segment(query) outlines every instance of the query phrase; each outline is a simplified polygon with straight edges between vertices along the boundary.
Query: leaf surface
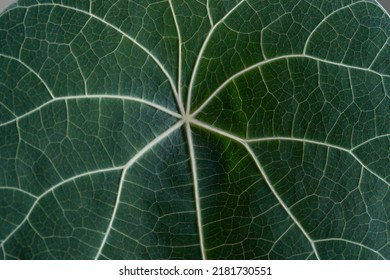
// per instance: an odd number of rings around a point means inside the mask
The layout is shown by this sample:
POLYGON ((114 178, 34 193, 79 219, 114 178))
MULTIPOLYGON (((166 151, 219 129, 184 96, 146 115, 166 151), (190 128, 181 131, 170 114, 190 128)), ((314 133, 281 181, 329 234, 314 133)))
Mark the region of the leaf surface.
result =
POLYGON ((222 1, 153 0, 131 1, 20 0, 0 16, 0 258, 7 259, 390 259, 389 223, 390 207, 390 17, 376 1, 266 1, 262 0, 222 1))

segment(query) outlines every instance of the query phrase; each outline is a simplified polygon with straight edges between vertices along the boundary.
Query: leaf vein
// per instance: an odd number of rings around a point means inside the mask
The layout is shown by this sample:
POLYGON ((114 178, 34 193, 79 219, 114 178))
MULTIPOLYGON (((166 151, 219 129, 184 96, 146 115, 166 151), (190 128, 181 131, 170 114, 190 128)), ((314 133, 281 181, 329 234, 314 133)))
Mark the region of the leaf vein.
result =
POLYGON ((368 250, 375 253, 383 259, 385 260, 386 258, 379 252, 363 244, 353 241, 342 238, 327 238, 325 239, 320 239, 314 240, 314 243, 324 242, 331 241, 341 241, 359 246, 368 250))
POLYGON ((154 108, 170 115, 181 120, 182 116, 162 106, 146 100, 140 98, 130 97, 129 96, 111 95, 98 94, 96 95, 86 95, 74 96, 58 97, 42 104, 34 109, 6 122, 0 124, 0 127, 4 126, 17 121, 40 110, 46 106, 50 105, 52 103, 60 101, 76 100, 81 99, 105 99, 103 98, 112 99, 116 99, 141 103, 154 108))
POLYGON ((190 116, 195 117, 201 110, 205 108, 216 95, 226 86, 233 80, 250 71, 256 68, 266 64, 274 62, 280 60, 294 58, 305 58, 314 60, 325 63, 347 68, 370 72, 382 77, 390 77, 390 75, 383 74, 373 70, 360 67, 330 61, 309 55, 297 54, 293 54, 289 55, 285 55, 268 59, 257 63, 238 72, 231 76, 224 82, 211 94, 209 96, 190 116))
POLYGON ((29 66, 19 58, 12 57, 7 55, 3 54, 0 53, 0 56, 8 59, 13 60, 19 63, 29 70, 32 73, 40 80, 45 87, 48 92, 53 100, 55 97, 47 84, 41 76, 29 66))
POLYGON ((121 168, 122 172, 118 189, 117 196, 110 221, 101 243, 98 251, 94 259, 98 259, 102 252, 113 227, 114 219, 115 221, 117 211, 121 202, 121 196, 125 179, 126 174, 129 168, 143 156, 155 146, 167 137, 173 132, 182 126, 184 122, 180 121, 162 133, 149 143, 143 148, 134 156, 121 168))

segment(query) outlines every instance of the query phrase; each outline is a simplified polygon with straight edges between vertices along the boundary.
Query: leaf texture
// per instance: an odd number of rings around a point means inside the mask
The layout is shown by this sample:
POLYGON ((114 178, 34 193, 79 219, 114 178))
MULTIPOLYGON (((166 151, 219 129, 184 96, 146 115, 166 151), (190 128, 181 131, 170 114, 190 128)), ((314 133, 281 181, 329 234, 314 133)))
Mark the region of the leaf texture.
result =
POLYGON ((390 259, 390 17, 376 1, 360 0, 327 1, 209 0, 192 1, 186 0, 94 0, 20 0, 0 16, 0 258, 5 259, 390 259))

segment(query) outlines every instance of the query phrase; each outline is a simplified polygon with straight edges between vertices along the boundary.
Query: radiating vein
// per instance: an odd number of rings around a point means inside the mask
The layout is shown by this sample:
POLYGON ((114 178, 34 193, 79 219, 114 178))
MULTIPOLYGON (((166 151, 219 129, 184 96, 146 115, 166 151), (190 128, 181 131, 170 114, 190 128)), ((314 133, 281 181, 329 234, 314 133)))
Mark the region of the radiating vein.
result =
POLYGON ((262 137, 264 138, 248 139, 244 139, 243 141, 247 143, 261 142, 274 141, 293 141, 298 142, 307 143, 324 146, 327 147, 339 150, 350 154, 352 152, 351 151, 347 149, 340 146, 335 145, 318 141, 300 138, 292 137, 262 137))
POLYGON ((202 259, 204 260, 206 259, 206 255, 204 246, 203 227, 201 210, 199 190, 197 168, 195 152, 193 140, 192 133, 189 122, 186 122, 185 127, 187 138, 190 155, 190 160, 192 172, 192 177, 194 186, 194 190, 195 204, 197 216, 197 224, 199 235, 199 239, 201 251, 202 259))
POLYGON ((352 150, 328 143, 324 143, 319 141, 300 138, 290 137, 267 137, 252 139, 244 139, 230 133, 217 128, 211 126, 200 121, 195 119, 191 119, 191 123, 198 126, 221 135, 229 138, 240 143, 245 144, 256 142, 277 141, 289 141, 307 143, 323 146, 330 148, 336 149, 344 152, 350 155, 365 169, 387 185, 389 187, 390 183, 388 182, 374 171, 367 166, 354 154, 352 150))
POLYGON ((235 141, 243 144, 244 142, 244 140, 243 139, 239 137, 222 130, 209 125, 196 119, 191 119, 191 124, 198 126, 207 130, 218 134, 229 138, 235 141))
POLYGON ((80 174, 76 175, 65 180, 53 186, 37 197, 30 209, 23 220, 22 221, 6 238, 2 240, 0 246, 3 246, 9 239, 11 237, 22 227, 29 217, 41 199, 43 198, 48 194, 52 192, 59 187, 67 183, 83 177, 88 176, 95 174, 120 170, 124 167, 111 167, 113 168, 102 169, 90 171, 80 174))
POLYGON ((102 240, 101 244, 95 257, 95 259, 98 259, 107 241, 107 239, 113 227, 113 225, 120 202, 125 178, 128 169, 137 161, 143 156, 150 151, 153 147, 159 143, 183 125, 183 121, 179 121, 174 125, 161 134, 149 143, 143 148, 134 156, 123 166, 118 190, 117 192, 117 196, 113 211, 108 227, 102 240))
MULTIPOLYGON (((119 187, 117 199, 118 200, 120 196, 119 192, 121 189, 123 175, 128 168, 136 161, 151 149, 155 145, 164 139, 171 133, 175 130, 182 126, 182 121, 180 121, 161 134, 152 141, 150 142, 142 149, 128 162, 124 165, 117 167, 108 168, 104 169, 100 169, 87 172, 71 177, 53 186, 37 197, 35 201, 23 220, 1 243, 0 247, 7 242, 11 236, 21 228, 37 205, 42 198, 62 185, 75 180, 79 178, 95 174, 109 172, 114 171, 123 170, 120 187, 119 187)), ((114 211, 116 213, 117 204, 116 204, 114 211)), ((107 230, 105 237, 106 240, 108 232, 107 230)), ((109 224, 112 225, 112 218, 109 224)), ((115 216, 113 213, 113 217, 115 216)))
POLYGON ((204 41, 201 48, 196 60, 190 80, 189 84, 186 110, 187 114, 189 114, 191 109, 191 102, 192 92, 195 80, 195 77, 199 67, 200 62, 203 56, 203 54, 210 39, 212 35, 216 29, 220 24, 224 22, 225 19, 229 17, 231 13, 235 10, 244 2, 246 1, 242 0, 237 4, 222 18, 214 25, 212 27, 208 33, 207 36, 204 41))
MULTIPOLYGON (((284 203, 274 189, 270 181, 260 163, 252 150, 249 145, 249 143, 267 141, 293 141, 305 143, 309 143, 324 146, 342 151, 347 153, 353 157, 362 167, 382 181, 389 187, 389 183, 387 182, 377 174, 369 168, 363 164, 359 158, 355 155, 354 155, 352 151, 339 146, 312 140, 302 139, 290 137, 267 137, 255 139, 243 139, 224 131, 194 119, 192 119, 191 123, 207 130, 221 135, 229 138, 242 144, 247 150, 255 162, 262 176, 269 186, 272 192, 277 199, 280 204, 285 210, 293 221, 298 226, 305 236, 309 241, 317 258, 320 259, 314 243, 319 241, 317 240, 312 240, 309 236, 296 218, 292 214, 288 207, 284 203)), ((359 244, 355 243, 358 245, 365 246, 360 244, 359 244)))
POLYGON ((390 77, 390 75, 383 74, 373 70, 351 65, 348 65, 341 63, 325 60, 320 58, 309 55, 295 54, 290 55, 285 55, 272 58, 261 61, 250 66, 238 72, 231 76, 227 79, 212 93, 209 96, 190 116, 194 117, 204 109, 218 93, 224 89, 231 81, 239 77, 252 70, 262 66, 266 64, 274 62, 280 60, 294 58, 305 58, 310 59, 328 64, 334 65, 347 68, 370 72, 382 77, 390 77))
POLYGON ((119 28, 99 17, 89 12, 73 7, 62 4, 56 3, 42 3, 40 4, 36 4, 25 7, 25 8, 45 6, 56 6, 82 13, 99 21, 103 23, 111 28, 115 30, 131 41, 146 53, 158 66, 164 74, 168 80, 171 86, 177 104, 179 104, 178 96, 178 92, 175 84, 172 77, 159 60, 155 55, 144 46, 131 36, 126 33, 119 28))
MULTIPOLYGON (((106 172, 121 171, 120 180, 115 202, 106 232, 99 232, 104 236, 94 259, 104 256, 103 251, 111 233, 115 231, 126 235, 114 228, 114 223, 121 200, 126 174, 134 164, 175 131, 183 127, 186 134, 192 174, 199 240, 202 258, 206 259, 204 244, 203 228, 201 210, 198 172, 193 135, 191 129, 191 124, 230 139, 239 143, 246 149, 248 156, 252 158, 258 170, 278 202, 275 206, 281 206, 293 222, 288 229, 275 241, 274 246, 293 226, 297 226, 310 244, 313 251, 308 258, 313 254, 320 259, 316 246, 317 243, 329 241, 341 241, 353 244, 374 252, 384 259, 383 255, 377 251, 362 244, 341 238, 313 239, 296 218, 291 211, 292 207, 288 207, 276 191, 264 168, 250 144, 271 141, 289 141, 312 144, 327 147, 327 153, 331 149, 336 149, 351 156, 362 166, 359 181, 359 186, 363 175, 363 169, 367 171, 389 186, 389 183, 364 164, 353 151, 374 140, 390 136, 389 134, 376 136, 357 145, 350 149, 328 143, 326 137, 325 142, 295 137, 266 137, 251 139, 243 138, 203 122, 195 118, 227 85, 235 79, 249 72, 266 64, 285 59, 289 62, 289 58, 305 58, 324 63, 372 73, 381 76, 384 88, 384 78, 390 76, 371 69, 387 44, 388 40, 384 44, 368 68, 330 61, 307 54, 308 46, 313 36, 318 30, 331 16, 344 9, 350 9, 354 5, 361 3, 369 3, 365 1, 359 1, 340 8, 325 16, 309 35, 305 43, 302 54, 285 55, 263 60, 234 74, 216 88, 198 108, 191 114, 191 97, 193 93, 196 76, 206 49, 217 27, 240 6, 245 0, 239 1, 224 17, 214 24, 209 5, 210 0, 206 0, 206 6, 207 14, 211 27, 195 61, 195 66, 191 75, 188 89, 187 104, 183 104, 182 87, 182 46, 181 35, 172 0, 168 0, 178 36, 178 50, 177 83, 165 67, 163 63, 149 50, 134 38, 112 24, 92 13, 92 0, 89 4, 89 12, 74 7, 53 3, 45 3, 33 5, 26 8, 37 6, 56 6, 79 12, 99 21, 116 31, 129 40, 149 56, 166 77, 170 85, 180 113, 143 99, 125 96, 100 94, 88 96, 69 96, 56 98, 41 76, 20 59, 1 54, 0 56, 16 61, 24 66, 41 81, 53 99, 19 116, 10 111, 14 115, 13 119, 0 124, 0 127, 10 124, 38 111, 48 105, 58 101, 65 101, 68 114, 68 100, 103 98, 134 102, 146 105, 177 118, 178 122, 159 135, 140 150, 127 162, 122 166, 90 171, 66 179, 51 187, 40 195, 36 196, 18 188, 4 186, 0 189, 19 191, 36 199, 24 218, 5 239, 0 242, 0 249, 5 257, 4 244, 27 222, 38 235, 41 235, 30 222, 29 217, 42 198, 52 192, 55 198, 54 191, 64 184, 85 176, 106 172)), ((84 80, 84 87, 87 92, 87 86, 82 72, 84 80)), ((261 33, 261 41, 263 38, 263 29, 261 33)), ((76 57, 76 65, 80 65, 76 57)), ((327 166, 328 156, 325 165, 327 166)))
POLYGON ((266 182, 270 189, 273 194, 279 203, 286 212, 288 215, 297 226, 303 234, 310 244, 315 255, 318 260, 320 259, 320 258, 315 245, 313 241, 309 235, 287 206, 276 191, 270 181, 262 166, 259 161, 250 147, 248 143, 245 143, 244 146, 253 159, 260 173, 266 182))
POLYGON ((249 143, 254 142, 275 141, 289 141, 307 143, 323 146, 339 150, 344 152, 350 155, 365 169, 383 182, 389 187, 390 183, 388 182, 383 178, 363 163, 351 150, 338 146, 327 143, 324 143, 319 141, 304 139, 292 137, 263 137, 265 138, 253 139, 243 140, 244 142, 249 143))
POLYGON ((146 100, 140 98, 130 97, 129 96, 111 95, 98 94, 96 95, 86 95, 72 96, 58 97, 47 102, 39 106, 34 109, 19 116, 13 119, 3 123, 0 123, 0 127, 4 126, 17 121, 40 110, 46 106, 55 102, 62 101, 72 100, 89 99, 117 99, 123 101, 123 100, 140 103, 151 107, 168 114, 179 119, 183 116, 170 110, 162 106, 146 100))
POLYGON ((170 8, 172 13, 176 28, 176 30, 178 37, 178 80, 177 85, 178 95, 178 99, 177 101, 180 113, 183 115, 185 114, 185 110, 183 105, 182 90, 182 42, 180 30, 175 11, 172 4, 172 0, 169 0, 169 2, 170 8))

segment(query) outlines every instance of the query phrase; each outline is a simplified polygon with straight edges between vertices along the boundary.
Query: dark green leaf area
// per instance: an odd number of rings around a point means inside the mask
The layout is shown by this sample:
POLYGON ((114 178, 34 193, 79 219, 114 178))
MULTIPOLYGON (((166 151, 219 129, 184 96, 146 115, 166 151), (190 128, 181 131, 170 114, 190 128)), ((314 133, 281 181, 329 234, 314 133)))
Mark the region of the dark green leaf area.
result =
POLYGON ((51 99, 50 93, 41 80, 26 67, 17 60, 10 57, 5 57, 0 55, 0 74, 5 82, 0 84, 0 125, 8 122, 31 111, 47 102, 51 99))
POLYGON ((376 0, 313 0, 309 1, 277 0, 20 0, 0 15, 0 259, 303 259, 390 259, 390 136, 390 17, 376 0))
MULTIPOLYGON (((382 178, 390 184, 390 175, 388 171, 387 165, 390 160, 390 137, 388 136, 386 137, 379 137, 374 140, 370 141, 365 144, 358 147, 353 151, 362 161, 367 167, 374 171, 382 178)), ((388 125, 388 126, 390 130, 390 125, 388 125)))
POLYGON ((343 241, 335 240, 333 241, 319 242, 317 246, 318 246, 322 258, 330 260, 355 260, 359 259, 366 260, 382 260, 381 256, 370 250, 359 245, 350 243, 343 241))
POLYGON ((356 3, 340 9, 328 16, 326 20, 318 27, 308 43, 307 53, 327 60, 360 67, 369 68, 373 62, 375 66, 374 70, 382 70, 384 74, 389 74, 389 68, 381 66, 381 62, 377 61, 379 57, 389 53, 389 47, 382 48, 386 43, 390 34, 390 25, 387 14, 375 4, 363 3, 356 3))
POLYGON ((137 162, 130 166, 124 178, 117 213, 104 250, 103 255, 112 259, 201 259, 196 211, 188 151, 184 141, 184 136, 179 129, 172 134, 141 157, 137 162))
POLYGON ((4 246, 8 258, 37 259, 91 259, 96 254, 109 223, 114 206, 120 172, 115 171, 104 173, 85 175, 54 186, 36 199, 30 211, 19 225, 18 230, 7 238, 7 242, 4 246))
POLYGON ((13 125, 4 126, 0 126, 0 155, 1 153, 0 162, 0 181, 3 186, 12 187, 19 187, 19 183, 16 171, 15 160, 18 148, 19 138, 17 127, 13 123, 13 125))
POLYGON ((374 73, 340 67, 310 59, 298 57, 278 60, 253 69, 231 80, 198 114, 199 119, 230 133, 245 139, 255 139, 261 137, 288 137, 314 140, 332 144, 347 148, 351 148, 377 136, 378 132, 383 133, 389 133, 388 121, 390 112, 386 109, 390 101, 385 88, 381 86, 382 78, 374 73))
POLYGON ((160 61, 164 61, 164 66, 176 82, 177 79, 178 61, 177 51, 178 47, 178 37, 172 12, 168 1, 143 0, 141 1, 115 1, 99 0, 91 2, 91 6, 92 14, 96 15, 99 20, 107 23, 117 28, 123 33, 135 39, 139 44, 143 45, 146 49, 151 51, 160 61))
POLYGON ((0 238, 3 240, 22 222, 25 216, 28 213, 34 202, 34 198, 27 194, 18 190, 9 188, 0 190, 0 199, 1 203, 0 212, 0 226, 2 230, 0 234, 0 238))
POLYGON ((276 199, 260 174, 256 164, 242 145, 199 129, 194 129, 196 154, 198 155, 197 165, 199 172, 199 190, 201 198, 203 230, 207 257, 214 259, 246 259, 259 258, 263 259, 296 258, 307 258, 312 252, 310 245, 276 199))
POLYGON ((211 12, 210 16, 212 21, 216 22, 223 18, 232 8, 240 2, 239 0, 221 0, 219 1, 209 1, 209 8, 211 12))
POLYGON ((139 98, 153 102, 171 109, 175 111, 177 106, 172 97, 172 90, 166 78, 154 60, 129 38, 122 33, 98 19, 92 18, 83 29, 81 33, 77 35, 71 45, 71 49, 77 59, 80 69, 85 80, 85 84, 86 90, 89 94, 123 96, 130 96, 139 98))
POLYGON ((323 11, 324 7, 317 7, 318 3, 313 4, 306 1, 301 1, 297 2, 291 1, 280 1, 280 6, 284 6, 284 10, 288 9, 290 13, 285 13, 274 20, 262 30, 262 42, 268 42, 264 44, 264 52, 267 58, 275 57, 283 55, 302 53, 306 43, 311 34, 324 18, 325 15, 323 11))
MULTIPOLYGON (((364 247, 370 248, 373 253, 381 258, 388 258, 389 250, 387 244, 387 224, 389 212, 388 202, 389 204, 388 186, 379 178, 360 164, 354 156, 347 152, 323 145, 314 144, 291 141, 271 141, 251 144, 259 160, 265 167, 265 171, 276 191, 294 216, 299 220, 303 228, 316 245, 325 242, 336 240, 358 245, 364 249, 364 247)), ((324 247, 319 246, 317 250, 320 257, 327 254, 324 247), (324 248, 323 252, 320 248, 324 248)))
POLYGON ((2 41, 2 45, 1 46, 2 50, 2 54, 6 56, 17 57, 19 53, 26 36, 24 23, 23 23, 26 13, 26 9, 14 9, 3 15, 0 20, 0 26, 3 28, 0 28, 0 37, 2 41))
POLYGON ((19 0, 18 3, 21 6, 42 5, 48 4, 49 6, 55 4, 60 5, 64 5, 71 8, 77 9, 81 11, 87 12, 89 10, 90 6, 90 0, 32 0, 34 1, 28 0, 19 0))
MULTIPOLYGON (((12 57, 28 65, 43 78, 55 96, 75 95, 84 93, 84 83, 82 74, 80 71, 77 59, 73 54, 70 46, 76 35, 80 33, 88 18, 85 14, 79 13, 71 9, 50 5, 47 5, 30 7, 27 11, 23 22, 26 34, 19 54, 12 57)), ((20 47, 15 45, 9 47, 20 47)))
POLYGON ((124 165, 142 148, 176 120, 163 113, 147 106, 122 100, 108 99, 95 99, 83 98, 65 100, 49 104, 42 109, 27 116, 19 121, 19 136, 20 142, 17 155, 16 166, 20 187, 33 194, 38 195, 52 186, 65 179, 88 172, 124 165), (145 113, 148 117, 141 118, 145 113))

